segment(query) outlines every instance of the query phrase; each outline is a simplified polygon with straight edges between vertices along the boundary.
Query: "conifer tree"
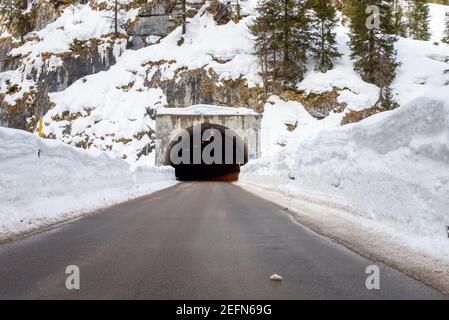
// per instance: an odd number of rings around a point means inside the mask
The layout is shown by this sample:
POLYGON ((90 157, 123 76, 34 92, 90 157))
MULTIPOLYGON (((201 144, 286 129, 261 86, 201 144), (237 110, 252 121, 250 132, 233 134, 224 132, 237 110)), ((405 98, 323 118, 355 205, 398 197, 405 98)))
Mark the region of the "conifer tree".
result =
POLYGON ((394 21, 395 31, 396 35, 403 37, 407 37, 407 26, 404 20, 404 11, 402 6, 399 0, 395 0, 394 17, 394 21))
POLYGON ((342 55, 337 50, 336 34, 334 30, 337 25, 338 21, 335 8, 331 1, 325 0, 313 0, 312 3, 314 14, 312 18, 312 26, 313 30, 312 35, 312 41, 311 50, 316 61, 315 70, 323 73, 333 68, 334 66, 334 61, 342 55))
POLYGON ((5 24, 8 30, 15 36, 19 37, 23 40, 24 35, 29 31, 29 18, 25 12, 28 4, 26 0, 12 0, 8 1, 0 1, 0 14, 3 18, 5 24))
POLYGON ((394 98, 391 86, 387 86, 383 91, 381 95, 379 100, 379 104, 382 109, 386 111, 395 109, 399 107, 399 104, 394 98))
POLYGON ((241 4, 242 0, 234 0, 234 5, 235 17, 238 22, 242 17, 242 11, 241 13, 242 8, 241 4))
POLYGON ((310 18, 308 15, 308 0, 280 0, 278 3, 278 9, 280 12, 280 18, 276 24, 276 29, 279 34, 277 41, 279 45, 282 59, 279 75, 280 80, 283 86, 293 86, 299 81, 303 80, 306 70, 307 52, 310 47, 311 34, 310 25, 310 18))
POLYGON ((272 87, 279 85, 282 87, 294 87, 298 81, 302 80, 306 71, 307 52, 310 46, 311 31, 310 28, 310 19, 306 0, 261 0, 257 6, 258 16, 250 29, 255 39, 255 52, 259 59, 260 64, 268 82, 270 77, 272 87))
POLYGON ((276 6, 277 0, 263 0, 265 1, 260 1, 256 9, 258 15, 253 24, 249 26, 250 31, 254 38, 254 51, 258 59, 261 70, 260 74, 263 80, 265 93, 268 97, 268 93, 273 91, 272 86, 277 80, 277 68, 278 54, 276 24, 276 22, 279 18, 279 12, 275 10, 276 6))
POLYGON ((341 11, 341 21, 342 25, 347 25, 347 18, 349 17, 350 11, 350 5, 351 0, 336 0, 337 9, 340 11, 341 11))
POLYGON ((114 34, 117 35, 118 33, 118 23, 119 25, 118 16, 118 9, 119 11, 118 4, 118 0, 114 0, 114 20, 113 18, 114 24, 114 34))
POLYGON ((446 12, 445 25, 445 29, 442 40, 443 43, 449 44, 449 12, 446 12))
POLYGON ((410 0, 409 5, 408 24, 410 37, 416 40, 423 40, 428 41, 431 37, 429 26, 430 16, 430 10, 426 0, 410 0))
MULTIPOLYGON (((359 72, 363 79, 380 87, 380 92, 379 103, 385 102, 387 98, 386 94, 390 91, 389 87, 396 75, 396 69, 400 64, 397 60, 397 52, 395 49, 395 44, 398 39, 395 29, 393 16, 394 14, 394 5, 392 0, 351 0, 350 19, 350 38, 349 45, 351 49, 351 58, 353 59, 355 70, 359 72), (366 7, 375 4, 379 10, 379 24, 375 26, 368 28, 367 21, 368 15, 366 12, 366 7)), ((388 98, 392 98, 391 93, 388 98)))
POLYGON ((389 84, 395 78, 395 71, 399 64, 396 60, 397 53, 394 46, 398 38, 395 33, 393 21, 393 2, 388 0, 351 0, 350 17, 350 38, 349 45, 351 49, 351 57, 354 62, 355 70, 359 72, 365 81, 381 86, 386 83, 389 84), (366 8, 374 3, 379 8, 380 20, 379 26, 371 28, 367 28, 367 17, 366 8), (379 68, 383 69, 379 73, 379 68))
POLYGON ((178 0, 175 5, 173 9, 172 13, 170 17, 170 21, 171 25, 170 29, 173 30, 180 26, 182 26, 182 31, 181 31, 183 35, 186 33, 187 29, 187 5, 186 0, 178 0))

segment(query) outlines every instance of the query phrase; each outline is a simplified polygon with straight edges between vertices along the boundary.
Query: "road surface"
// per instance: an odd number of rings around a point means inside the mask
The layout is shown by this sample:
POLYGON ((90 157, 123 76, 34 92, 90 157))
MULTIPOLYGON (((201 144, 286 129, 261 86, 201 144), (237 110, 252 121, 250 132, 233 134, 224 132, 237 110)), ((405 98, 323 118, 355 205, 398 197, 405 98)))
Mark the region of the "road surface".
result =
POLYGON ((96 299, 282 299, 423 299, 447 298, 436 291, 390 268, 377 264, 381 269, 380 290, 367 291, 365 284, 367 267, 376 263, 367 260, 295 223, 280 207, 257 197, 229 183, 209 182, 194 182, 180 184, 172 188, 110 208, 82 219, 24 239, 14 241, 0 246, 0 299, 96 299), (65 268, 74 264, 80 268, 80 290, 67 290, 65 268), (283 282, 271 282, 268 277, 276 273, 284 277, 283 282))

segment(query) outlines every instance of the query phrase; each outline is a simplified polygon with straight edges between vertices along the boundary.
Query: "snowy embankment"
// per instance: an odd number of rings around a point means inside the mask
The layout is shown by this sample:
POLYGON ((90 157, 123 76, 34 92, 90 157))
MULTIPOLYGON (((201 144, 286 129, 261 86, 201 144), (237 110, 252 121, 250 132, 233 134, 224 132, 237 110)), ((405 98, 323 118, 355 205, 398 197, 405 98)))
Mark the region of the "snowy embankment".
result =
POLYGON ((68 146, 60 142, 51 140, 42 140, 27 132, 12 129, 0 128, 0 239, 77 217, 94 210, 129 200, 170 186, 176 183, 173 178, 173 173, 169 169, 142 168, 131 171, 129 166, 122 160, 113 158, 103 152, 86 151, 68 146))
POLYGON ((359 123, 342 127, 325 129, 316 133, 313 138, 306 138, 320 122, 313 122, 297 129, 288 136, 287 147, 282 150, 244 167, 241 180, 280 192, 292 198, 299 197, 308 199, 313 202, 327 203, 331 206, 343 208, 344 217, 362 227, 390 237, 407 246, 449 261, 447 228, 449 224, 449 95, 447 89, 443 88, 416 100, 396 110, 376 115, 359 123))

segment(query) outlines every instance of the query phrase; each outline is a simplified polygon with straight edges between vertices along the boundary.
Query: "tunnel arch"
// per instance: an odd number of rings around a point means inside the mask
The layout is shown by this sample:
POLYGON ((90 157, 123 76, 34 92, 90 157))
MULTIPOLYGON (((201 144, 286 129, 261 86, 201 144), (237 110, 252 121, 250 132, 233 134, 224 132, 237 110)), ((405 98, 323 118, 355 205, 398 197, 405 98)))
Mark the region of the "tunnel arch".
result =
POLYGON ((171 140, 165 153, 164 161, 164 165, 171 166, 175 169, 177 179, 186 181, 199 180, 221 180, 232 181, 237 180, 240 172, 240 167, 249 162, 248 151, 248 146, 247 142, 237 130, 233 130, 219 124, 211 123, 200 123, 183 130, 179 130, 172 134, 171 140), (221 158, 221 162, 206 163, 204 155, 206 154, 206 159, 208 154, 212 155, 215 160, 221 158), (173 156, 188 160, 181 163, 174 163, 173 156), (183 153, 188 152, 188 157, 183 153), (219 148, 221 148, 221 154, 219 154, 219 148), (201 155, 199 159, 197 155, 201 155), (213 146, 215 142, 215 149, 213 146))

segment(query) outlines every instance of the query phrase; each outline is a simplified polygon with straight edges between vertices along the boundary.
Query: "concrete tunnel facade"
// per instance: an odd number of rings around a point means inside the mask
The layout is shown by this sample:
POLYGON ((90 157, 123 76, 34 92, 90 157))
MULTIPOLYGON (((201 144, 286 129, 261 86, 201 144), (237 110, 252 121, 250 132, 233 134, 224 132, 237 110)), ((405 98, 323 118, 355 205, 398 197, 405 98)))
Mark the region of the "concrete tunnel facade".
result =
POLYGON ((167 155, 169 154, 171 146, 184 130, 189 130, 199 125, 210 125, 231 130, 235 136, 245 143, 245 149, 249 161, 260 158, 261 154, 261 115, 250 109, 244 108, 237 108, 223 107, 204 105, 198 105, 186 108, 162 108, 157 111, 156 116, 156 149, 155 162, 156 166, 165 166, 170 165, 167 160, 167 155))

